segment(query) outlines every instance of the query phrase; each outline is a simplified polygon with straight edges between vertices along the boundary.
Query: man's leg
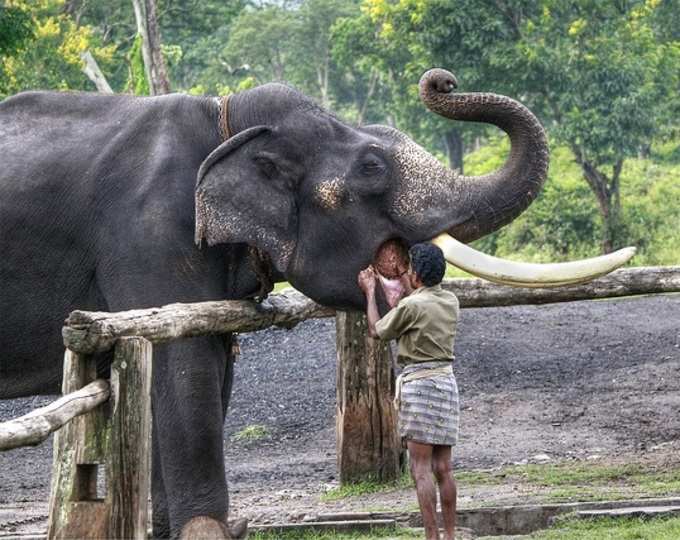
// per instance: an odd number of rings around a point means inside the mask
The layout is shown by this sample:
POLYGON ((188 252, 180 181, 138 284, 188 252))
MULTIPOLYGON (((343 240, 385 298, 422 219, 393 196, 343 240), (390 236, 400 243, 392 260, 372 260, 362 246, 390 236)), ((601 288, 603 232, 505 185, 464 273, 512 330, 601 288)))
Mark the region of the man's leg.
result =
POLYGON ((456 521, 456 513, 457 491, 455 480, 452 475, 451 458, 451 446, 437 445, 433 447, 432 456, 432 463, 433 471, 439 487, 442 514, 445 533, 444 540, 454 540, 456 521))
POLYGON ((407 446, 409 452, 411 473, 416 486, 417 496, 423 520, 427 540, 439 540, 436 510, 436 489, 432 477, 432 463, 433 447, 432 445, 408 441, 407 446))

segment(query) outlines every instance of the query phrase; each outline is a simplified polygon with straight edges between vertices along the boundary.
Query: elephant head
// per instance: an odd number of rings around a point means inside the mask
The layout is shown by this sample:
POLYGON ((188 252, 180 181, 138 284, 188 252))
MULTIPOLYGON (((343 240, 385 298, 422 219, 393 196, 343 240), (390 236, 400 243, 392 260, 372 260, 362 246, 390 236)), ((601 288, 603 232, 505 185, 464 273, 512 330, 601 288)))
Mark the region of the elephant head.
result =
POLYGON ((508 97, 483 93, 452 93, 457 82, 451 73, 436 68, 424 74, 420 84, 421 99, 432 110, 451 119, 492 123, 509 134, 512 151, 501 169, 480 177, 462 176, 442 165, 438 160, 398 130, 384 126, 351 127, 288 86, 271 84, 231 96, 228 102, 228 128, 232 136, 209 155, 199 170, 196 192, 196 238, 209 244, 245 242, 267 252, 278 269, 291 284, 318 302, 338 308, 363 307, 365 299, 356 284, 356 273, 373 261, 401 257, 408 245, 432 239, 442 247, 449 261, 487 279, 516 285, 533 286, 563 285, 591 279, 623 264, 632 254, 630 250, 590 260, 552 265, 532 265, 499 260, 479 253, 464 245, 512 221, 536 198, 547 176, 548 148, 544 130, 529 109, 508 97))

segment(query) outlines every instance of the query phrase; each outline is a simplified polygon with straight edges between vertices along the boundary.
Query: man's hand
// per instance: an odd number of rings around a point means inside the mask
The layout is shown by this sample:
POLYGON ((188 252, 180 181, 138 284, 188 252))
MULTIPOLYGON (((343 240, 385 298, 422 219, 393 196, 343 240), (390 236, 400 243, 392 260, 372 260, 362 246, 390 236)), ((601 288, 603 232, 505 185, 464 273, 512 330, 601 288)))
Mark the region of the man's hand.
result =
POLYGON ((366 296, 367 312, 368 333, 370 337, 377 338, 378 336, 375 325, 379 318, 375 295, 375 290, 377 277, 377 273, 372 266, 368 266, 358 274, 358 284, 366 296))
POLYGON ((375 291, 376 281, 376 274, 372 266, 368 266, 358 274, 358 282, 359 286, 362 290, 366 296, 374 295, 375 291))

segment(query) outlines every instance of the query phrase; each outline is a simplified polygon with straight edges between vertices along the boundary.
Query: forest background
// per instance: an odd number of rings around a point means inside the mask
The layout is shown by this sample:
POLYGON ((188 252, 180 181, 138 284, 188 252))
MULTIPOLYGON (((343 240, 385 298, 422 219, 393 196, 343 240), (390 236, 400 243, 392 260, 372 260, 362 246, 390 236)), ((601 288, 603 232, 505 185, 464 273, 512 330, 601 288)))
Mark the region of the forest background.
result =
MULTIPOLYGON (((252 0, 156 0, 156 13, 171 90, 197 95, 223 95, 275 80, 293 85, 352 124, 384 123, 405 131, 442 160, 467 174, 481 174, 500 167, 508 153, 508 138, 492 126, 447 121, 427 111, 418 99, 417 84, 422 73, 434 65, 452 70, 459 80, 459 91, 497 92, 517 98, 535 112, 548 131, 551 153, 549 180, 537 201, 522 216, 498 232, 476 242, 477 248, 499 256, 544 262, 590 256, 630 244, 640 248, 633 265, 680 265, 680 0, 313 0, 269 2, 252 0)), ((96 90, 83 71, 82 53, 90 51, 115 92, 149 94, 131 0, 0 0, 0 99, 27 89, 96 90)))

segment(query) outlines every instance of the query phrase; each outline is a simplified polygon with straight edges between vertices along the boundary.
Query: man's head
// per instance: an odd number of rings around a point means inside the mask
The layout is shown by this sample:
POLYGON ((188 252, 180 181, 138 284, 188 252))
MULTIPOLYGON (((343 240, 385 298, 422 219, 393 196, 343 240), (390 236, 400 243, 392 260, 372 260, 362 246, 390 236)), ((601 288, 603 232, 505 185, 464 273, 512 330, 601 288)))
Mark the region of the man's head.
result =
POLYGON ((423 285, 428 287, 436 285, 442 281, 446 268, 446 263, 443 253, 440 248, 430 243, 419 243, 414 245, 409 249, 409 253, 411 269, 418 281, 423 285))

